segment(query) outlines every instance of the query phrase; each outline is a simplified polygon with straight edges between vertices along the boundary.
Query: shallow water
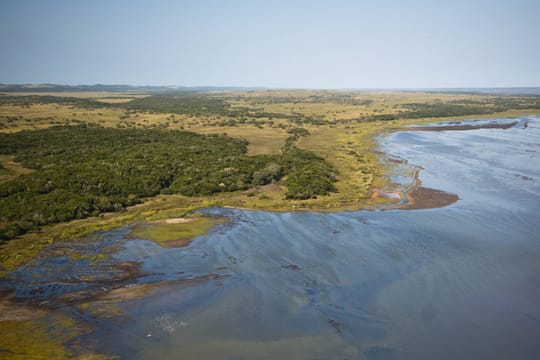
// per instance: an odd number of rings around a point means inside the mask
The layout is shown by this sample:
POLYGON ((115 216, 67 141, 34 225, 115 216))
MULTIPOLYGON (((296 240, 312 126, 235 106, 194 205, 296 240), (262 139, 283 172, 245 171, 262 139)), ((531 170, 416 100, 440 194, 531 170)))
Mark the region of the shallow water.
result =
MULTIPOLYGON (((12 274, 13 281, 3 283, 4 288, 17 288, 20 296, 42 296, 27 290, 56 278, 68 283, 70 278, 90 273, 94 278, 83 286, 101 286, 114 277, 110 272, 110 264, 128 261, 142 261, 141 275, 126 281, 126 285, 170 281, 147 296, 120 303, 122 316, 99 320, 77 309, 78 321, 91 323, 93 331, 81 340, 87 348, 117 354, 126 359, 507 359, 540 359, 540 148, 540 117, 528 117, 528 127, 518 126, 505 130, 495 129, 431 132, 398 132, 380 140, 382 150, 423 168, 419 175, 423 186, 459 194, 460 201, 440 209, 359 211, 328 214, 301 212, 280 213, 226 209, 209 209, 203 211, 231 220, 184 248, 165 249, 143 239, 127 241, 124 236, 129 229, 120 229, 102 234, 103 239, 96 243, 111 254, 100 266, 64 257, 51 257, 34 262, 12 274), (220 277, 186 284, 173 281, 217 273, 220 277)), ((61 287, 57 294, 74 290, 61 287)), ((64 304, 57 312, 71 308, 64 304)))

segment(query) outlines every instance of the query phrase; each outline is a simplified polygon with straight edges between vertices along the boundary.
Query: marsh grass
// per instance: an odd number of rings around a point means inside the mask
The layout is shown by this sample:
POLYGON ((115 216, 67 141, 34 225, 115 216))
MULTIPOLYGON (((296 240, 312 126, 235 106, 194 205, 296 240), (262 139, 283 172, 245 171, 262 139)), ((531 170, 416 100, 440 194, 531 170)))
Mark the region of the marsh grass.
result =
POLYGON ((50 317, 32 320, 26 320, 18 321, 14 320, 0 321, 0 358, 16 360, 39 359, 53 359, 62 360, 66 359, 93 360, 102 360, 111 358, 104 355, 89 352, 77 347, 75 339, 79 336, 92 330, 82 325, 75 320, 60 313, 50 317))
POLYGON ((163 247, 179 247, 186 246, 195 238, 206 233, 217 224, 225 221, 220 219, 205 217, 199 217, 197 218, 187 218, 183 221, 178 223, 170 223, 166 220, 157 221, 149 223, 142 223, 134 225, 128 237, 149 240, 163 247))

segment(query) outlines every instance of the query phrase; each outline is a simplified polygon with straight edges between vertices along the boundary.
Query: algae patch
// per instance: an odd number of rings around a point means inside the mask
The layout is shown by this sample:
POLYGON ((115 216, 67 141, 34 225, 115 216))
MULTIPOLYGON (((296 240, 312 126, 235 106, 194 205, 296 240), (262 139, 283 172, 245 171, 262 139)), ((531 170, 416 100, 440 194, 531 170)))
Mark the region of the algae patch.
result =
POLYGON ((171 248, 172 247, 180 247, 187 246, 195 238, 208 232, 216 225, 220 223, 225 223, 224 219, 205 217, 199 217, 195 218, 179 218, 160 220, 148 223, 142 223, 134 225, 127 237, 133 239, 143 239, 151 241, 163 247, 171 248))
POLYGON ((111 359, 115 357, 99 354, 81 348, 77 341, 77 337, 90 331, 87 327, 68 317, 59 314, 45 319, 33 320, 25 320, 21 321, 13 320, 0 321, 0 357, 7 359, 73 359, 98 360, 111 359))

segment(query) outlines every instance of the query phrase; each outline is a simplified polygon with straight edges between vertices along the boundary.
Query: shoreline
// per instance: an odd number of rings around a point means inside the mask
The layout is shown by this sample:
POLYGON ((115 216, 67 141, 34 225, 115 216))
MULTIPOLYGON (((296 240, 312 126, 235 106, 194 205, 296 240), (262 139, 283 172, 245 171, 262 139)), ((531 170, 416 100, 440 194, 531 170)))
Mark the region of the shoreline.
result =
MULTIPOLYGON (((518 120, 507 124, 492 123, 477 125, 462 124, 458 125, 429 126, 415 126, 409 127, 399 128, 395 131, 424 131, 428 132, 430 131, 434 132, 441 131, 464 131, 482 129, 501 129, 505 130, 513 127, 519 123, 518 120)), ((524 125, 527 126, 527 121, 524 125)))
MULTIPOLYGON (((460 200, 459 196, 456 194, 445 192, 446 191, 431 188, 423 187, 419 176, 420 172, 424 168, 414 165, 410 165, 414 167, 412 179, 413 179, 412 183, 404 189, 398 189, 394 191, 387 191, 378 190, 379 192, 383 192, 386 197, 392 199, 399 199, 399 203, 390 204, 381 208, 381 210, 416 210, 440 208, 450 205, 460 200)), ((403 163, 408 164, 408 160, 403 160, 403 163)))
MULTIPOLYGON (((396 204, 391 204, 381 210, 413 210, 430 209, 444 207, 452 204, 460 200, 459 195, 436 189, 422 187, 419 172, 424 169, 416 165, 413 175, 413 180, 412 184, 403 190, 396 193, 389 192, 390 197, 395 194, 401 201, 396 204)), ((452 131, 464 131, 484 129, 497 129, 506 130, 520 124, 519 120, 508 123, 489 123, 477 125, 467 124, 463 124, 435 126, 423 126, 401 127, 394 130, 393 132, 399 132, 420 131, 429 132, 452 131)), ((408 163, 407 159, 400 160, 393 160, 394 162, 403 163, 408 163)), ((526 120, 523 125, 523 128, 527 128, 529 122, 526 120)), ((382 153, 383 156, 389 156, 385 153, 382 153)))
MULTIPOLYGON (((347 194, 342 188, 340 192, 314 199, 302 200, 285 200, 283 197, 285 189, 276 184, 236 193, 221 193, 204 197, 189 197, 178 195, 160 195, 151 198, 143 199, 143 203, 127 208, 124 212, 106 213, 101 216, 51 225, 36 232, 30 233, 2 244, 0 256, 0 276, 6 274, 40 255, 41 250, 54 243, 74 241, 96 232, 109 230, 127 225, 185 217, 200 209, 213 207, 230 208, 244 210, 286 212, 303 211, 325 212, 391 210, 413 210, 435 208, 449 205, 459 200, 458 194, 450 194, 434 189, 423 188, 416 178, 413 185, 405 189, 396 188, 384 194, 383 183, 387 180, 388 172, 381 171, 373 174, 372 186, 368 193, 360 197, 355 193, 347 194)), ((421 131, 425 128, 431 130, 435 127, 420 126, 413 128, 404 128, 404 124, 434 123, 433 119, 420 119, 415 121, 385 123, 375 130, 364 135, 365 141, 373 145, 377 137, 386 133, 400 131, 421 131)), ((381 153, 374 148, 370 148, 369 153, 378 158, 380 170, 381 153)), ((507 128, 508 124, 485 124, 481 126, 490 128, 502 126, 507 128)), ((468 118, 474 120, 482 117, 478 116, 468 118)), ((515 121, 510 126, 514 126, 519 122, 515 121)), ((346 183, 341 186, 346 188, 346 183)))

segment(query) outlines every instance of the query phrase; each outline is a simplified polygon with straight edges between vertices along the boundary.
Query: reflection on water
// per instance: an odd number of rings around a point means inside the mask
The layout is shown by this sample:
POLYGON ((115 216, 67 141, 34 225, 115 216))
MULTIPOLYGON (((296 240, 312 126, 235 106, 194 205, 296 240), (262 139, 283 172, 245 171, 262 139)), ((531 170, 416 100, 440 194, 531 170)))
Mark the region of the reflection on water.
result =
POLYGON ((530 117, 527 128, 487 129, 462 132, 399 132, 381 140, 383 150, 422 167, 420 178, 423 186, 458 194, 461 200, 450 206, 437 209, 406 211, 401 210, 348 212, 329 214, 303 212, 279 213, 225 209, 210 209, 204 211, 232 220, 183 248, 165 249, 145 240, 122 240, 122 230, 103 234, 106 243, 112 239, 124 245, 107 261, 116 262, 142 262, 136 282, 170 281, 144 296, 127 300, 119 305, 122 316, 94 322, 95 330, 81 341, 127 358, 158 359, 534 359, 540 358, 540 171, 540 118, 530 117), (209 274, 218 274, 206 281, 173 282, 182 278, 194 278, 209 274))

